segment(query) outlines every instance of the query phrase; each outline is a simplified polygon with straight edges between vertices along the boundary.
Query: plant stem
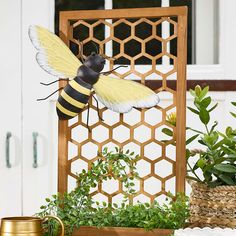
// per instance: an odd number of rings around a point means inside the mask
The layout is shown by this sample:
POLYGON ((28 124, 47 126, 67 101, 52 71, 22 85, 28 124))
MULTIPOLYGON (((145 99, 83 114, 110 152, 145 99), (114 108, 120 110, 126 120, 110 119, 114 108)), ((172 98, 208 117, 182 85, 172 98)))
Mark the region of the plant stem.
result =
POLYGON ((203 132, 193 129, 189 127, 185 128, 200 134, 205 134, 203 132))
POLYGON ((208 128, 206 124, 205 123, 205 127, 208 135, 210 135, 209 129, 208 128))
POLYGON ((187 160, 187 164, 189 168, 196 178, 196 180, 197 178, 199 182, 203 182, 201 180, 197 175, 190 165, 188 161, 187 160))

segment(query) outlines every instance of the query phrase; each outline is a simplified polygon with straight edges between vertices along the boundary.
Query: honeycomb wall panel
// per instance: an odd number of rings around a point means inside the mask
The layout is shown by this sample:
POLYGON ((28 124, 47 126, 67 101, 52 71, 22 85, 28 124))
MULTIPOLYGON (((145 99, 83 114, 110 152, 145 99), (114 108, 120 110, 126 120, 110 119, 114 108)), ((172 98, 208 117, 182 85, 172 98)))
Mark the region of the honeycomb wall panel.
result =
MULTIPOLYGON (((182 7, 175 8, 161 8, 145 9, 113 10, 62 12, 60 20, 60 36, 71 49, 76 56, 85 58, 92 47, 99 49, 99 53, 113 58, 107 59, 106 66, 109 70, 120 64, 125 64, 129 66, 113 72, 111 76, 123 79, 133 79, 138 80, 145 85, 147 80, 162 81, 162 86, 155 89, 161 100, 157 106, 149 109, 133 109, 130 113, 118 114, 109 110, 99 102, 99 113, 103 117, 103 121, 98 118, 96 110, 96 103, 94 98, 90 97, 90 117, 89 124, 91 131, 90 133, 86 127, 87 112, 88 106, 85 107, 84 111, 71 121, 59 121, 59 192, 69 191, 68 187, 75 185, 70 183, 76 180, 76 173, 80 173, 84 169, 89 168, 92 163, 98 159, 97 152, 101 152, 103 148, 108 147, 111 151, 115 146, 125 150, 130 149, 141 156, 141 160, 138 161, 137 168, 141 178, 135 182, 136 195, 130 200, 134 202, 160 200, 166 197, 169 191, 175 194, 177 190, 183 192, 185 187, 185 99, 186 41, 186 8, 182 7), (172 112, 177 112, 177 123, 176 127, 166 122, 166 116, 172 112), (177 55, 172 55, 169 48, 171 40, 177 40, 177 55), (168 80, 176 80, 176 91, 168 87, 168 80), (161 29, 167 25, 171 29, 169 35, 163 35, 161 29), (162 132, 163 128, 172 129, 173 137, 166 135, 162 132), (110 55, 110 51, 106 52, 108 46, 112 47, 115 55, 110 55), (143 62, 148 65, 143 66, 143 62)), ((124 186, 116 180, 112 179, 101 184, 91 192, 95 199, 118 203, 122 198, 124 186)), ((65 85, 65 82, 60 82, 60 87, 65 85)))

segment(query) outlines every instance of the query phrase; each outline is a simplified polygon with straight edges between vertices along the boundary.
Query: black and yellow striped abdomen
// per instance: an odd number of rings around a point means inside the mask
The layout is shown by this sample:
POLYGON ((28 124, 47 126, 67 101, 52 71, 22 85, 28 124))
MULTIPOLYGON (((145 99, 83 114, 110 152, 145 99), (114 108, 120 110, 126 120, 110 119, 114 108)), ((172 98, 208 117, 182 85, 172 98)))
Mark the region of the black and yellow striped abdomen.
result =
POLYGON ((57 112, 59 119, 67 120, 72 118, 79 114, 80 113, 88 102, 91 93, 91 89, 92 87, 90 84, 86 83, 82 80, 80 78, 76 77, 76 78, 70 81, 69 82, 65 87, 61 93, 58 99, 56 107, 57 107, 57 112))

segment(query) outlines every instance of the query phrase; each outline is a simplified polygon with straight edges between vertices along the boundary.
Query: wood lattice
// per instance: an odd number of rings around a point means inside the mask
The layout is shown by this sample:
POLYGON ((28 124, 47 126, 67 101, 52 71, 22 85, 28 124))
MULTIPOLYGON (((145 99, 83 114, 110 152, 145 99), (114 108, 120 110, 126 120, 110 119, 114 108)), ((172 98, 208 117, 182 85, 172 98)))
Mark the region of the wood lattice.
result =
MULTIPOLYGON (((83 168, 89 168, 92 162, 97 160, 97 151, 101 151, 104 146, 112 147, 117 146, 124 149, 130 148, 142 157, 138 164, 141 179, 137 181, 137 193, 135 197, 136 201, 142 198, 146 201, 153 200, 166 195, 168 191, 177 192, 185 192, 185 116, 186 110, 185 106, 186 80, 186 39, 187 9, 183 7, 167 8, 126 9, 112 10, 80 11, 60 12, 60 36, 76 55, 80 49, 78 38, 82 41, 84 47, 92 41, 99 45, 100 53, 106 54, 105 47, 111 41, 118 46, 118 52, 115 59, 124 58, 129 61, 129 67, 122 73, 118 70, 112 74, 123 79, 131 78, 140 79, 143 84, 149 80, 162 80, 162 86, 154 90, 160 95, 161 101, 155 108, 139 110, 134 108, 131 113, 117 115, 100 104, 100 113, 105 121, 98 121, 95 103, 91 98, 90 103, 92 109, 90 125, 92 132, 87 132, 86 125, 87 108, 76 118, 71 121, 59 121, 59 192, 68 191, 68 177, 76 178, 75 172, 79 172, 83 168), (109 28, 109 35, 105 38, 96 37, 95 30, 98 26, 109 28), (177 113, 177 123, 175 127, 166 122, 166 116, 174 111, 177 113), (172 30, 172 34, 167 37, 162 37, 160 28, 167 23, 172 30), (144 24, 150 28, 149 33, 136 36, 136 28, 144 24), (128 26, 121 39, 116 37, 115 30, 122 24, 128 26), (150 61, 150 65, 146 66, 145 72, 142 67, 135 64, 142 57, 150 61), (173 130, 174 138, 164 137, 161 130, 166 127, 173 130), (176 41, 177 49, 175 55, 169 53, 169 42, 176 41), (126 51, 126 44, 132 41, 135 55, 128 55, 126 51), (168 87, 168 82, 172 79, 177 79, 176 92, 168 87), (77 33, 82 26, 88 34, 81 39, 77 33), (149 41, 156 41, 159 48, 147 49, 149 41), (163 62, 167 59, 173 64, 166 66, 158 65, 158 63, 163 62), (172 145, 176 142, 176 148, 172 145), (168 140, 163 143, 163 139, 168 140)), ((92 195, 102 194, 109 202, 113 202, 121 196, 123 191, 122 183, 117 183, 113 180, 106 187, 102 184, 92 192, 92 195)), ((107 60, 110 70, 116 66, 114 60, 107 60)), ((60 87, 65 85, 65 82, 60 82, 60 87)))

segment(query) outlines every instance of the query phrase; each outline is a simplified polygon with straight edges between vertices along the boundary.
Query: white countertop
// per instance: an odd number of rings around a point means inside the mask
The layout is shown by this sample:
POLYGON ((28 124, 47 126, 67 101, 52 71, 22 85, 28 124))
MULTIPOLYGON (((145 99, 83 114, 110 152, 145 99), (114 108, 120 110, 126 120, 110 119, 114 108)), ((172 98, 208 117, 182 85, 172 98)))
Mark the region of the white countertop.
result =
POLYGON ((175 230, 174 236, 236 236, 236 229, 224 228, 226 229, 218 228, 209 228, 207 227, 203 228, 199 228, 195 227, 197 228, 187 228, 183 229, 175 230))

